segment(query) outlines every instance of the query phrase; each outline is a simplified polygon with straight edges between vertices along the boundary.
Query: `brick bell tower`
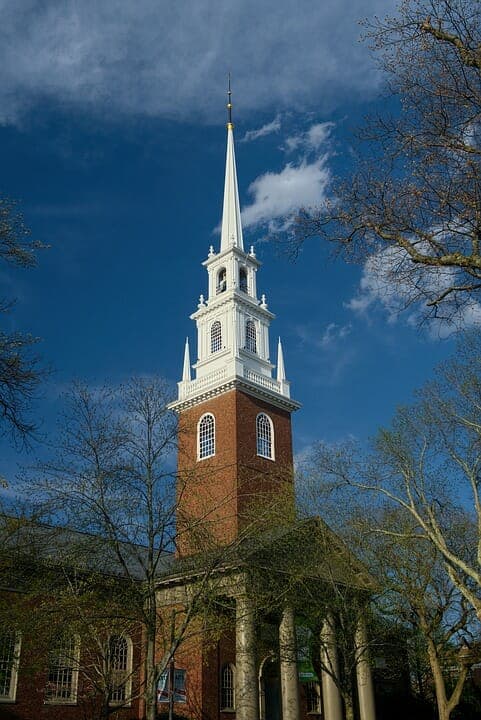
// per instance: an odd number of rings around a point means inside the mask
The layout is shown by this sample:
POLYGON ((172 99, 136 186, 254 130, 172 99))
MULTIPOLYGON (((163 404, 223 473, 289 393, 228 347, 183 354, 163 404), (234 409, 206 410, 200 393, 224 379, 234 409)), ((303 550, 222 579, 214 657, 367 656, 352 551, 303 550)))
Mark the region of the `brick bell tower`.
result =
POLYGON ((257 297, 256 275, 260 265, 252 245, 248 253, 244 250, 234 148, 231 95, 229 86, 228 101, 227 148, 220 250, 216 253, 212 245, 203 264, 208 273, 208 294, 200 296, 197 310, 190 316, 197 324, 198 361, 191 367, 188 338, 185 347, 182 381, 178 382, 178 398, 170 406, 179 416, 177 506, 178 554, 184 556, 195 552, 209 544, 228 544, 239 536, 255 509, 274 494, 292 491, 293 469, 291 426, 291 413, 301 405, 290 398, 290 384, 286 379, 281 341, 278 342, 276 379, 272 376, 274 367, 270 360, 269 327, 275 316, 268 308, 265 296, 257 297))

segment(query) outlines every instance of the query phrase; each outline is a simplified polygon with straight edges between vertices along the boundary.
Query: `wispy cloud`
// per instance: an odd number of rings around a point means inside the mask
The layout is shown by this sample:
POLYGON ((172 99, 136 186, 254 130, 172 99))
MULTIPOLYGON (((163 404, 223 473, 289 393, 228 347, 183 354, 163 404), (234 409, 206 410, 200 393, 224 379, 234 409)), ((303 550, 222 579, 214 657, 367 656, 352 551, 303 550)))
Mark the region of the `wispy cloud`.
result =
POLYGON ((285 141, 285 148, 288 153, 301 150, 309 152, 318 151, 320 147, 326 143, 329 139, 332 131, 335 126, 333 122, 315 123, 306 131, 288 137, 285 141))
POLYGON ((304 352, 315 358, 316 370, 314 381, 320 382, 325 385, 337 385, 343 378, 346 372, 352 365, 356 357, 356 350, 352 343, 345 342, 352 332, 352 323, 340 324, 332 322, 321 328, 313 325, 300 325, 296 327, 296 333, 304 352))
POLYGON ((0 91, 0 123, 16 122, 39 103, 49 103, 103 113, 115 117, 121 114, 190 118, 195 107, 196 119, 212 121, 218 118, 226 82, 226 68, 232 68, 237 112, 265 111, 274 106, 325 109, 332 106, 347 96, 360 97, 378 88, 380 76, 366 46, 357 42, 360 16, 370 16, 395 9, 396 0, 365 0, 362 5, 345 0, 329 3, 300 0, 295 5, 284 0, 246 1, 242 3, 216 3, 211 0, 198 0, 194 3, 160 3, 156 0, 120 0, 104 3, 96 1, 21 0, 2 4, 2 43, 0 49, 2 80, 0 91))
POLYGON ((331 347, 336 344, 338 340, 342 340, 348 336, 352 330, 351 322, 345 325, 339 325, 335 323, 329 323, 321 337, 319 343, 322 348, 326 348, 331 347))
MULTIPOLYGON (((450 268, 420 267, 413 264, 404 250, 397 247, 390 247, 373 254, 365 261, 357 292, 344 304, 347 308, 369 320, 377 310, 381 309, 385 314, 389 323, 394 324, 400 319, 412 326, 418 326, 426 315, 427 311, 426 302, 437 296, 445 289, 456 283, 455 271, 450 268)), ((431 315, 425 323, 429 336, 434 339, 447 337, 460 329, 466 329, 472 327, 481 327, 481 304, 473 299, 468 299, 463 303, 452 305, 446 301, 442 316, 431 315)))
POLYGON ((244 136, 241 138, 241 142, 249 142, 253 141, 270 134, 279 132, 281 128, 281 116, 278 114, 272 121, 255 130, 251 130, 246 132, 244 136))

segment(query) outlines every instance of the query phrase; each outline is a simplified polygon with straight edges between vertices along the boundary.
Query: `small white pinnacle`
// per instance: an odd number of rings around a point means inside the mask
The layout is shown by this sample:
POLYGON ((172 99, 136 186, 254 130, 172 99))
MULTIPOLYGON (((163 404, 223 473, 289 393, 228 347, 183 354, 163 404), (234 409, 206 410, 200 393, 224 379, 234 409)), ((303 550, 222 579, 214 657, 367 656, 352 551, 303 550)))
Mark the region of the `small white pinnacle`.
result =
POLYGON ((205 299, 203 294, 201 294, 199 298, 198 308, 201 309, 199 308, 205 307, 205 299))

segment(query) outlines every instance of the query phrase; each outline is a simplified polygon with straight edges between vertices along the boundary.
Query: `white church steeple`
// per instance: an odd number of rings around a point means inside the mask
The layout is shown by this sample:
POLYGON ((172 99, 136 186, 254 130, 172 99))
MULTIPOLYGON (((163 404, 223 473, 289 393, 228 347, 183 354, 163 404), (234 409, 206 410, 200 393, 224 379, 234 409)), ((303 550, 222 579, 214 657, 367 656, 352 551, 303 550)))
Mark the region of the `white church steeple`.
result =
POLYGON ((252 246, 247 254, 244 250, 234 147, 231 94, 229 81, 228 99, 227 146, 220 252, 216 253, 211 245, 207 259, 202 263, 208 274, 208 297, 201 296, 197 309, 190 317, 196 322, 198 332, 197 361, 194 365, 195 378, 191 380, 188 342, 185 349, 182 381, 178 383, 178 399, 170 406, 178 411, 231 389, 236 388, 291 411, 301 406, 290 398, 290 387, 285 375, 282 347, 278 351, 278 363, 277 380, 272 377, 273 365, 270 360, 269 341, 269 326, 275 315, 268 309, 264 294, 260 301, 257 296, 256 275, 260 265, 252 246))

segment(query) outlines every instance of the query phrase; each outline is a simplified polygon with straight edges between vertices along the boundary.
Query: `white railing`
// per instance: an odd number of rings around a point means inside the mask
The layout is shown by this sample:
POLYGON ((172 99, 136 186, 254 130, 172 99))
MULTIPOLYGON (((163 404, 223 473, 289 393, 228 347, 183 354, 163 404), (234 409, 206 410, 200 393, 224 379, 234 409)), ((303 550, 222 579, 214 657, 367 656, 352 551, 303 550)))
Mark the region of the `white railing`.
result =
POLYGON ((256 384, 266 388, 272 391, 277 393, 281 393, 281 387, 279 382, 273 379, 259 374, 247 368, 244 368, 244 378, 256 384))
MULTIPOLYGON (((208 390, 212 387, 221 384, 224 380, 228 379, 226 368, 221 368, 203 377, 191 381, 187 383, 180 383, 180 392, 179 399, 183 400, 208 390)), ((244 368, 243 374, 245 379, 254 384, 267 389, 272 392, 279 394, 288 396, 280 382, 276 380, 260 374, 248 368, 244 368)), ((232 374, 231 378, 234 379, 232 374)))
POLYGON ((201 378, 193 380, 184 387, 182 395, 185 398, 204 390, 205 390, 225 379, 226 375, 226 368, 221 368, 201 378))

